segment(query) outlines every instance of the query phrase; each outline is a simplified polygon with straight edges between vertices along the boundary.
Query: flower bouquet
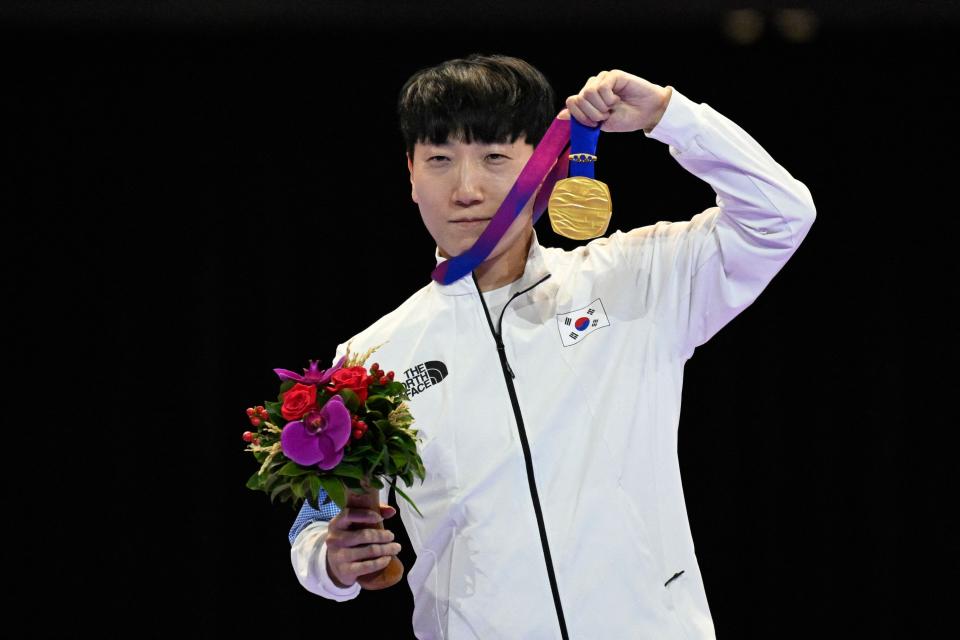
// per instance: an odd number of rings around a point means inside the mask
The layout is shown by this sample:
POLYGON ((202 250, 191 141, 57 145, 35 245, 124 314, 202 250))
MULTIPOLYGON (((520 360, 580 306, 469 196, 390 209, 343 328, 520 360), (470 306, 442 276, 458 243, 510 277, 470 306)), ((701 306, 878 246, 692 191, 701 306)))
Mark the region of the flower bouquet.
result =
MULTIPOLYGON (((360 355, 351 355, 348 345, 347 354, 330 369, 320 370, 313 359, 302 375, 283 369, 274 369, 281 381, 277 401, 246 409, 247 416, 255 431, 246 431, 242 438, 260 466, 248 481, 246 487, 268 493, 272 501, 290 502, 297 511, 305 499, 315 510, 332 499, 342 510, 347 505, 379 511, 379 491, 388 483, 420 514, 415 504, 396 484, 398 477, 410 488, 414 477, 424 480, 425 470, 417 449, 417 431, 411 428, 413 420, 407 405, 408 397, 405 384, 394 381, 393 371, 384 372, 376 362, 367 370, 364 363, 377 346, 360 355), (321 487, 326 495, 322 504, 319 499, 321 487)), ((386 568, 357 580, 366 588, 382 588, 398 582, 403 572, 402 564, 394 558, 386 568)))

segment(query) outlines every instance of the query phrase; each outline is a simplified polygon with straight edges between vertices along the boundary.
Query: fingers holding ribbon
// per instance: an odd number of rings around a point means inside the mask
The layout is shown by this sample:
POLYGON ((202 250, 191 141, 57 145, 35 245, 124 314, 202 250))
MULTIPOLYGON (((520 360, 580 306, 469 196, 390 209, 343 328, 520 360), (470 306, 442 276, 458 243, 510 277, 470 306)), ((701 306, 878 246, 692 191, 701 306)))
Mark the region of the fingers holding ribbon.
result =
POLYGON ((602 71, 596 76, 591 76, 585 84, 579 94, 568 97, 566 105, 572 116, 582 123, 588 126, 596 126, 609 118, 614 109, 620 101, 620 97, 614 92, 615 76, 607 71, 602 71))
POLYGON ((596 88, 598 94, 602 99, 608 110, 612 112, 620 102, 621 100, 615 91, 616 77, 612 72, 602 71, 597 76, 598 81, 596 88))
POLYGON ((664 113, 672 92, 670 86, 664 87, 618 69, 603 71, 589 78, 579 93, 567 98, 566 105, 572 117, 587 126, 601 125, 602 131, 621 132, 635 131, 641 129, 648 132, 657 124, 664 113))

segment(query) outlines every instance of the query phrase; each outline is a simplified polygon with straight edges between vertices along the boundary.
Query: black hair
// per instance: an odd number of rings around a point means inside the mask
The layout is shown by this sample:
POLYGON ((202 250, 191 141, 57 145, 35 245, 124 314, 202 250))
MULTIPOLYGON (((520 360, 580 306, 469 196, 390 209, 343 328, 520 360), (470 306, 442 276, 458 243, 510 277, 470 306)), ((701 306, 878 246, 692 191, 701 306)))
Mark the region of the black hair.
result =
POLYGON ((412 157, 416 142, 443 144, 451 137, 469 144, 475 140, 483 143, 514 142, 523 134, 527 143, 536 147, 556 114, 554 91, 542 73, 525 61, 510 56, 473 54, 467 57, 449 60, 433 67, 420 70, 408 79, 401 90, 398 103, 400 126, 408 154, 412 157))

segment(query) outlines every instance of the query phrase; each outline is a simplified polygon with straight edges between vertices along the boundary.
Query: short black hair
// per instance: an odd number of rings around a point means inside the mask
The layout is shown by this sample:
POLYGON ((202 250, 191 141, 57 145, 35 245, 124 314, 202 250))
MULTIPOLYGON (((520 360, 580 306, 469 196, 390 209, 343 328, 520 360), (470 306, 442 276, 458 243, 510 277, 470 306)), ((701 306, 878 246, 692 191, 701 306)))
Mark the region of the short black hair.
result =
POLYGON ((554 90, 542 73, 524 60, 508 56, 473 54, 467 57, 449 60, 433 67, 420 70, 408 79, 401 90, 398 102, 399 120, 407 151, 412 159, 416 142, 443 144, 451 137, 469 144, 475 140, 483 143, 514 142, 523 134, 527 143, 535 147, 540 141, 556 114, 554 90))

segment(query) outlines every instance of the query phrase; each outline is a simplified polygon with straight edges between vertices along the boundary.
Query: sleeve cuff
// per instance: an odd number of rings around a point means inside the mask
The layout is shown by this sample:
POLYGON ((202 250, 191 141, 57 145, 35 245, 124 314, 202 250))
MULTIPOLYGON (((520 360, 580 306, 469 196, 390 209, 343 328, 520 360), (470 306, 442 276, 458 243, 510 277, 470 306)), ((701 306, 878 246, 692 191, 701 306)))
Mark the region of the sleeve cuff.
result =
POLYGON ((355 598, 361 592, 361 588, 358 582, 346 588, 340 588, 336 586, 328 574, 326 568, 326 562, 327 546, 325 541, 321 547, 317 560, 318 565, 316 570, 319 585, 325 592, 339 601, 355 598))
POLYGON ((685 151, 698 132, 698 116, 697 112, 699 105, 695 103, 671 86, 672 93, 666 109, 657 125, 649 133, 643 132, 646 137, 655 139, 675 148, 679 152, 685 151))
POLYGON ((327 546, 325 541, 327 530, 327 522, 319 521, 310 524, 299 533, 291 548, 291 560, 293 568, 299 582, 307 591, 338 602, 354 599, 359 595, 361 588, 358 582, 346 588, 340 588, 333 583, 326 570, 326 562, 327 546))

